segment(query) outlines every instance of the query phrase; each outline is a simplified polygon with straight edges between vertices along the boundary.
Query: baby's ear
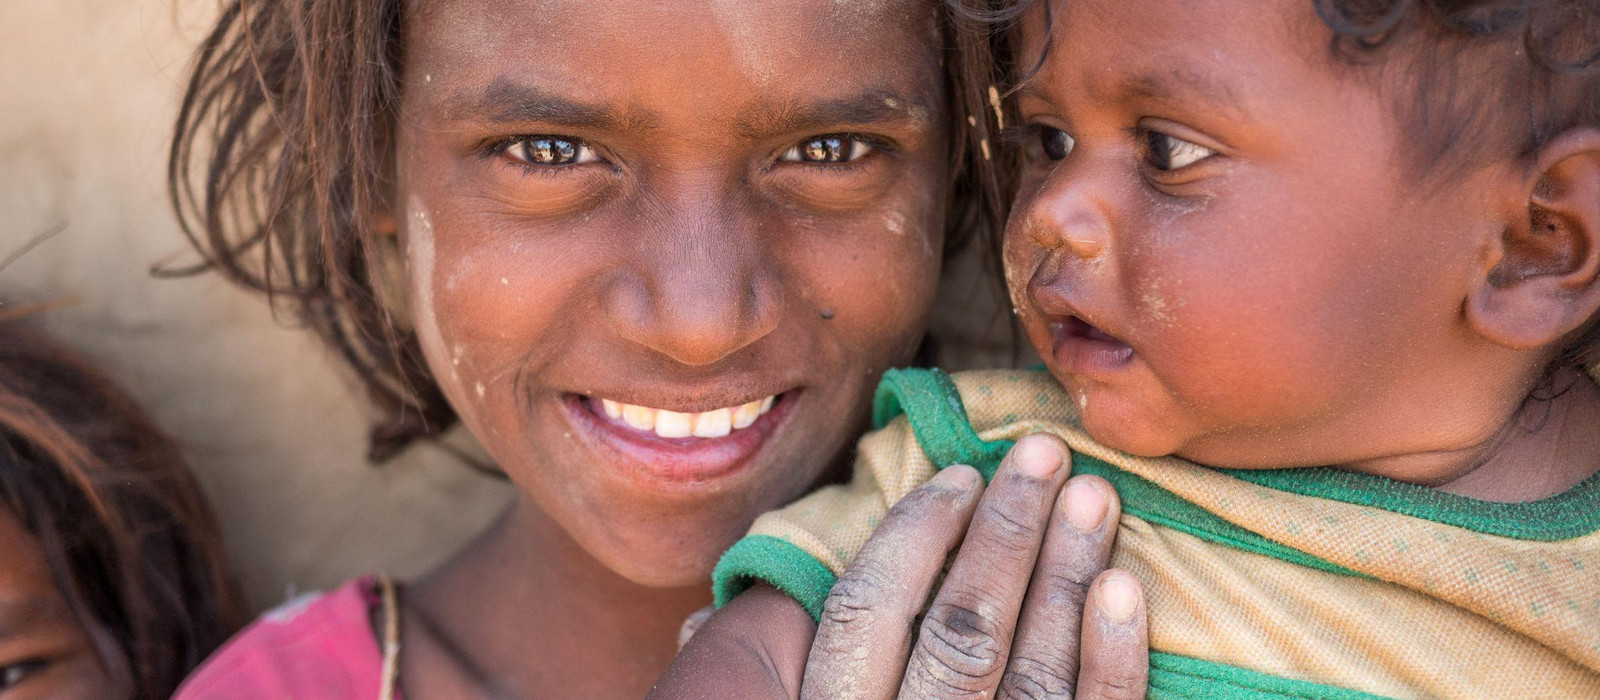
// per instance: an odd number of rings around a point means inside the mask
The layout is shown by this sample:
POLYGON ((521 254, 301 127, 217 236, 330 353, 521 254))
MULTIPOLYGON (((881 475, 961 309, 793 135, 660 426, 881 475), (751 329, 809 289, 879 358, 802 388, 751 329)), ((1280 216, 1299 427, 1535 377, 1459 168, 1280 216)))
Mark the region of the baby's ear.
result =
POLYGON ((1600 129, 1581 128, 1565 132, 1541 148, 1523 186, 1527 209, 1509 221, 1498 242, 1490 245, 1483 274, 1466 305, 1467 320, 1476 332, 1495 343, 1516 350, 1536 350, 1550 347, 1584 325, 1600 308, 1600 129))

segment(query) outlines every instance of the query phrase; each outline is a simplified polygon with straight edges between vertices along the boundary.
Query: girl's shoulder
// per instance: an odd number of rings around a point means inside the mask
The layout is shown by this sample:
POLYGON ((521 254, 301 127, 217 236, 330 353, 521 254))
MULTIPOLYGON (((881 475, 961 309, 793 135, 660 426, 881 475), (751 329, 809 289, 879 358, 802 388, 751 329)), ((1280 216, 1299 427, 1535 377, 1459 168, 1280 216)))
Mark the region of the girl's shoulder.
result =
POLYGON ((381 689, 382 655, 372 624, 373 612, 382 606, 374 576, 351 580, 333 591, 304 594, 262 615, 218 650, 191 675, 175 695, 175 700, 314 698, 377 698, 381 689))

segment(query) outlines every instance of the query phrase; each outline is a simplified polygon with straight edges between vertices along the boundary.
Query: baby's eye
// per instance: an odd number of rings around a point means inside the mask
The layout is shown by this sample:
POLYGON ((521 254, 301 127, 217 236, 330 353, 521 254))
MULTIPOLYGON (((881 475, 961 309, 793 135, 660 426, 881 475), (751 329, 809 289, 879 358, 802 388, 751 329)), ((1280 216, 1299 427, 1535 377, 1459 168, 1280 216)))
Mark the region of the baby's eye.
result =
POLYGON ((48 666, 48 661, 41 659, 32 659, 0 666, 0 691, 5 691, 17 685, 30 676, 48 666))
POLYGON ((1153 130, 1144 130, 1145 148, 1145 160, 1152 167, 1161 171, 1174 171, 1196 163, 1215 154, 1215 150, 1153 130))
POLYGON ((536 135, 517 138, 506 146, 505 152, 513 158, 526 164, 538 166, 561 166, 581 164, 598 161, 599 157, 590 146, 581 140, 558 136, 536 135))
POLYGON ((1054 161, 1059 161, 1064 159, 1071 153, 1075 146, 1075 140, 1064 131, 1041 125, 1038 129, 1041 148, 1045 156, 1054 161))
POLYGON ((779 161, 821 164, 835 164, 852 162, 869 154, 874 150, 873 146, 863 139, 846 135, 832 135, 813 138, 793 146, 780 155, 779 161))

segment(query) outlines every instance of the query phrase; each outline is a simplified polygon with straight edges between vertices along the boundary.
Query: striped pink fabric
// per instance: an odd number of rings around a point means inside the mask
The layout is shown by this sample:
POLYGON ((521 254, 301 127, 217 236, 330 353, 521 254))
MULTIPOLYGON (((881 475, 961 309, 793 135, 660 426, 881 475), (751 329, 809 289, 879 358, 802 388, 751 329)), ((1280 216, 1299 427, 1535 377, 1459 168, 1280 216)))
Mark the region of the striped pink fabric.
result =
POLYGON ((265 700, 376 699, 379 695, 382 658, 370 619, 380 603, 372 576, 348 582, 332 592, 303 595, 261 616, 204 662, 176 693, 175 700, 265 700))

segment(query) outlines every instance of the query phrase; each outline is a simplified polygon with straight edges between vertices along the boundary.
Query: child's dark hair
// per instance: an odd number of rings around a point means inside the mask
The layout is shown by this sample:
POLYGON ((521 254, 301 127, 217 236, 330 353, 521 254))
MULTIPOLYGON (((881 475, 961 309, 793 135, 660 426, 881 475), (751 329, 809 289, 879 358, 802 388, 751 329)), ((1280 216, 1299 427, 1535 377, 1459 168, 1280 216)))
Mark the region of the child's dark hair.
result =
MULTIPOLYGON (((369 459, 382 462, 418 439, 436 437, 456 422, 456 415, 426 367, 415 333, 395 316, 394 239, 375 235, 368 217, 384 208, 401 86, 402 27, 414 0, 283 0, 271 3, 230 0, 200 50, 181 108, 169 161, 169 187, 184 230, 210 269, 247 288, 262 292, 325 340, 354 371, 378 412, 370 438, 369 459)), ((974 239, 993 249, 1003 228, 1009 196, 996 181, 992 161, 978 156, 992 142, 987 114, 987 66, 963 64, 963 55, 987 61, 987 52, 950 53, 944 61, 952 114, 952 194, 945 248, 951 253, 974 239)), ((932 0, 940 9, 945 40, 952 46, 986 39, 986 28, 948 13, 938 0, 932 0)), ((998 255, 990 263, 998 274, 998 255)))
MULTIPOLYGON (((1547 141, 1574 127, 1600 127, 1600 3, 1593 0, 1306 0, 1334 34, 1327 50, 1335 64, 1353 69, 1372 68, 1370 76, 1393 95, 1397 121, 1403 126, 1417 172, 1432 178, 1496 158, 1530 159, 1547 141), (1400 72, 1383 70, 1393 64, 1400 72)), ((1015 55, 1015 20, 1038 0, 946 0, 972 18, 987 21, 996 29, 992 40, 999 56, 1015 55)), ((1551 367, 1600 368, 1600 317, 1571 339, 1551 367)), ((1013 88, 1032 75, 1035 66, 1001 66, 1002 82, 1013 88)), ((1048 2, 1044 6, 1047 26, 1051 15, 1048 2)))
POLYGON ((216 523, 175 445, 100 373, 11 321, 0 321, 0 508, 8 509, 41 544, 53 582, 86 632, 101 665, 124 697, 151 700, 169 698, 181 680, 236 628, 238 607, 225 566, 216 523))

